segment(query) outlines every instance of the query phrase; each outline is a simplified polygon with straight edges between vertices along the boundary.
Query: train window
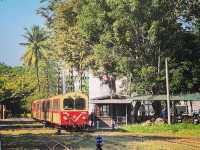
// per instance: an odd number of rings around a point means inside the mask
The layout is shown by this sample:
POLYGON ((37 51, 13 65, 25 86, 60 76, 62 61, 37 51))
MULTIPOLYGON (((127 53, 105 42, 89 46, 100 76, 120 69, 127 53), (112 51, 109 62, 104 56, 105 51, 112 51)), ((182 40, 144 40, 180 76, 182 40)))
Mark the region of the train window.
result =
POLYGON ((59 108, 59 104, 60 106, 59 101, 59 99, 54 99, 53 102, 53 108, 54 110, 58 110, 59 108))
POLYGON ((69 98, 70 99, 64 99, 63 104, 63 108, 66 109, 74 109, 74 100, 69 98))
POLYGON ((32 110, 35 110, 35 103, 33 103, 32 108, 32 110))
POLYGON ((57 109, 60 109, 60 100, 58 98, 57 103, 57 109))
POLYGON ((53 103, 53 109, 56 110, 57 110, 57 105, 58 105, 57 101, 54 100, 53 103))
POLYGON ((85 99, 81 98, 77 99, 75 101, 75 109, 81 110, 85 109, 85 99))
POLYGON ((39 103, 39 110, 42 111, 42 103, 39 103))
POLYGON ((39 104, 37 103, 36 108, 37 112, 39 109, 39 104))
POLYGON ((100 115, 103 116, 109 116, 109 105, 102 105, 100 108, 100 115))
POLYGON ((49 110, 53 109, 52 106, 52 100, 49 100, 49 110))
POLYGON ((33 104, 34 110, 36 110, 36 104, 35 103, 33 104))
POLYGON ((49 110, 48 102, 50 101, 45 101, 41 104, 43 104, 43 111, 45 112, 49 110))
POLYGON ((44 113, 45 109, 45 101, 43 101, 42 104, 42 110, 44 113))
POLYGON ((49 111, 50 107, 50 101, 47 101, 47 111, 49 111))

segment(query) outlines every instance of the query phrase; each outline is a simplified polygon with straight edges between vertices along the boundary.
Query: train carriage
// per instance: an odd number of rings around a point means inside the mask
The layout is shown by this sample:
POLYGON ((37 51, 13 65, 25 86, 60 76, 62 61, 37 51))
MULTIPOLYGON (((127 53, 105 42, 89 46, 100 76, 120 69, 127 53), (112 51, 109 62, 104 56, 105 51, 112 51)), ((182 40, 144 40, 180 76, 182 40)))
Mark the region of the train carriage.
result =
POLYGON ((89 114, 88 113, 88 97, 85 95, 81 93, 70 93, 63 96, 55 96, 48 99, 44 99, 36 100, 32 102, 32 117, 35 119, 52 125, 59 126, 66 128, 72 128, 77 127, 82 128, 88 125, 88 118, 89 114))

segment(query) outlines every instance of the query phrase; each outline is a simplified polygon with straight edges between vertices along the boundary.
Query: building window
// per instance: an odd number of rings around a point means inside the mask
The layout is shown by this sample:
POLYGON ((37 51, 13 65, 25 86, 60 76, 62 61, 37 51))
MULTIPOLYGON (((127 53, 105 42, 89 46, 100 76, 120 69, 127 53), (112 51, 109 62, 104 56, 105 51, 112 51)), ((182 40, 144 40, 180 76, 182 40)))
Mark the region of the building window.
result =
POLYGON ((100 111, 100 115, 103 116, 109 116, 109 105, 102 105, 100 111))

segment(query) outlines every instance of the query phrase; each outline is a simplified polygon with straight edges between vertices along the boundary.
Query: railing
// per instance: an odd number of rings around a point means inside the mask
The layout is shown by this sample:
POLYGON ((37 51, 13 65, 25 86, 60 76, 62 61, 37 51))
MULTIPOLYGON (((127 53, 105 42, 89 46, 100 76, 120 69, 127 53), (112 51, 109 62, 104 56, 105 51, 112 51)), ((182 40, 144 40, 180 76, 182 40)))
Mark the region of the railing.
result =
POLYGON ((118 125, 126 124, 126 116, 116 116, 112 118, 111 116, 100 116, 96 118, 98 119, 97 120, 101 121, 99 123, 100 126, 107 126, 112 127, 113 123, 114 124, 116 128, 118 125))
POLYGON ((116 124, 125 124, 126 122, 126 116, 116 116, 116 124))

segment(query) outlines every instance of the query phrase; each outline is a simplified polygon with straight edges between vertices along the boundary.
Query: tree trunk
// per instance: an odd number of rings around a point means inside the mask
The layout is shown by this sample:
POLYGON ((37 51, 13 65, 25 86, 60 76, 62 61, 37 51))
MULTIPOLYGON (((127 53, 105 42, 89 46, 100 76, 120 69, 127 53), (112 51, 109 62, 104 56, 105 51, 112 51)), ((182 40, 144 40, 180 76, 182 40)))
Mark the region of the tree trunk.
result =
POLYGON ((45 68, 46 81, 47 87, 46 88, 47 96, 51 95, 50 94, 50 90, 49 81, 49 72, 48 68, 49 64, 48 66, 48 61, 46 61, 46 70, 45 68))
POLYGON ((161 60, 160 51, 160 47, 159 45, 158 52, 158 63, 157 68, 158 66, 158 72, 157 73, 159 78, 160 74, 160 64, 161 60))
POLYGON ((80 81, 80 85, 79 89, 82 91, 83 82, 82 75, 83 73, 81 71, 80 75, 80 79, 79 83, 80 81))
POLYGON ((40 83, 39 74, 39 70, 38 61, 36 64, 36 73, 38 85, 39 91, 40 93, 40 83))
MULTIPOLYGON (((157 118, 160 117, 161 112, 162 110, 161 101, 153 101, 152 103, 152 107, 153 107, 155 114, 153 115, 157 118)), ((158 50, 158 54, 157 58, 158 56, 157 69, 157 75, 158 79, 160 75, 160 66, 161 58, 160 54, 161 56, 160 52, 161 54, 160 47, 159 45, 158 50)), ((152 87, 152 94, 155 95, 153 94, 158 95, 160 94, 160 84, 156 84, 156 86, 154 87, 152 87)))
POLYGON ((70 84, 71 90, 71 92, 74 92, 74 80, 73 67, 72 67, 70 72, 71 78, 70 84))
POLYGON ((193 111, 193 108, 192 101, 189 101, 190 105, 191 115, 193 111))
POLYGON ((177 112, 176 105, 178 102, 177 101, 173 101, 173 106, 174 114, 173 114, 175 118, 177 116, 177 112))
POLYGON ((115 93, 116 93, 116 77, 112 76, 111 77, 109 83, 109 87, 111 91, 111 95, 115 93))
POLYGON ((133 122, 136 123, 138 122, 138 112, 141 105, 141 102, 139 101, 137 101, 135 105, 133 117, 133 122))
POLYGON ((159 101, 153 101, 152 106, 154 110, 155 114, 153 115, 157 118, 160 117, 161 111, 162 111, 161 102, 159 101))
POLYGON ((58 92, 56 92, 58 96, 61 92, 60 87, 60 69, 58 65, 57 68, 57 90, 56 91, 58 92))

